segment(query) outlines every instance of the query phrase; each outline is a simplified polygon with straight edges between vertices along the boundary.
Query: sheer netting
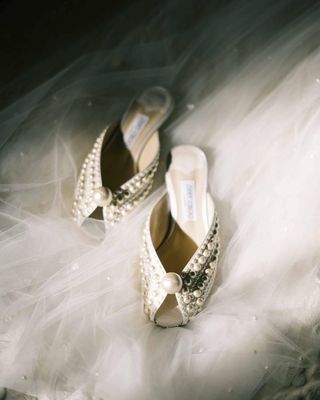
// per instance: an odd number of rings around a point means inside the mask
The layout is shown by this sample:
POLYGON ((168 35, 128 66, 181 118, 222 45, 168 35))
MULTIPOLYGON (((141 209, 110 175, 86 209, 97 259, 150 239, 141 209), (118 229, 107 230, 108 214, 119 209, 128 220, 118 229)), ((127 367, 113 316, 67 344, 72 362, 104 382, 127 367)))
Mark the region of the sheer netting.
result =
MULTIPOLYGON (((75 45, 78 59, 0 111, 0 174, 1 178, 0 241, 0 385, 44 399, 164 400, 169 399, 295 399, 309 392, 310 399, 320 399, 319 362, 320 316, 320 217, 320 6, 290 1, 199 2, 199 1, 134 2, 97 36, 88 34, 87 40, 75 45), (185 327, 168 329, 158 328, 143 315, 140 288, 139 263, 142 229, 148 213, 163 191, 163 177, 166 156, 171 146, 184 143, 197 145, 205 151, 209 162, 209 185, 220 216, 222 253, 213 293, 204 311, 185 327), (94 140, 108 123, 119 119, 134 95, 155 84, 164 86, 172 92, 177 107, 161 132, 161 163, 152 195, 126 219, 105 234, 102 221, 90 221, 82 230, 76 226, 71 215, 74 189, 79 169, 94 140)), ((3 90, 14 90, 34 76, 32 71, 3 90)), ((39 68, 45 69, 50 60, 44 60, 39 68)))

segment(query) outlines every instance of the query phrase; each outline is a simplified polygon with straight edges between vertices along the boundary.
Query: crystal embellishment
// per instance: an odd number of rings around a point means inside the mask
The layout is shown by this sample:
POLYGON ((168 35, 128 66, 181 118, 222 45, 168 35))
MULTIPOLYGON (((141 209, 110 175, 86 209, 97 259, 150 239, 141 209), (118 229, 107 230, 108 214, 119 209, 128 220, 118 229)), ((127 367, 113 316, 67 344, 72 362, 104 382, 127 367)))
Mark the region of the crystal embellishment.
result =
POLYGON ((102 182, 100 161, 102 148, 105 135, 108 130, 108 126, 97 138, 92 149, 84 161, 78 180, 75 191, 75 196, 72 210, 73 218, 79 226, 93 213, 97 207, 102 207, 105 224, 107 228, 120 221, 126 214, 134 209, 140 202, 146 198, 151 189, 155 173, 159 163, 159 152, 148 166, 143 170, 139 172, 113 192, 109 188, 103 187, 102 182))
MULTIPOLYGON (((220 241, 218 232, 219 226, 217 213, 215 213, 212 223, 204 240, 182 271, 180 275, 182 283, 181 289, 174 292, 183 317, 183 321, 182 325, 184 325, 200 312, 203 308, 211 292, 215 280, 220 249, 220 241)), ((151 215, 149 215, 143 234, 143 243, 140 258, 140 266, 144 307, 144 311, 151 321, 155 322, 155 315, 165 298, 169 292, 164 288, 162 283, 168 274, 162 264, 153 245, 150 229, 150 219, 151 215)))

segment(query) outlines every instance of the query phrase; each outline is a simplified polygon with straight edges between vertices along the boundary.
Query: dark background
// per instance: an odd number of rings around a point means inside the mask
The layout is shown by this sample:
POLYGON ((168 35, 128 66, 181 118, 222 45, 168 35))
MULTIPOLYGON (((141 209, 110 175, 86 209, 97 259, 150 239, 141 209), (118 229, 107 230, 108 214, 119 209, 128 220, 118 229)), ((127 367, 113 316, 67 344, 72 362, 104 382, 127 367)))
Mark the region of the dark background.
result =
MULTIPOLYGON (((173 10, 168 13, 177 15, 183 6, 184 14, 188 8, 186 23, 180 30, 187 29, 197 24, 201 26, 202 22, 206 17, 210 18, 209 12, 218 12, 224 7, 232 7, 243 2, 244 8, 251 3, 257 5, 261 4, 261 16, 267 12, 268 4, 280 4, 282 0, 248 0, 244 1, 236 0, 184 0, 145 0, 39 0, 0 0, 0 110, 54 75, 60 70, 77 58, 84 50, 88 51, 93 44, 99 42, 112 24, 114 32, 114 19, 118 21, 117 31, 112 34, 112 40, 106 47, 111 48, 117 44, 126 34, 134 29, 135 23, 140 22, 130 18, 130 10, 140 6, 141 12, 141 19, 148 18, 148 14, 153 17, 168 5, 173 10), (119 18, 123 14, 124 18, 119 18), (29 78, 24 77, 29 74, 29 78)), ((252 40, 257 40, 257 46, 263 45, 269 40, 273 32, 277 34, 288 22, 298 18, 302 13, 313 5, 320 4, 320 0, 293 0, 272 23, 271 33, 267 26, 255 27, 252 33, 252 40)), ((238 15, 247 20, 248 27, 255 25, 255 15, 238 15)), ((155 32, 145 32, 143 37, 147 40, 157 35, 155 26, 155 32)), ((174 16, 169 24, 174 25, 174 16)), ((230 41, 238 39, 230 37, 230 41)))
MULTIPOLYGON (((45 0, 33 0, 29 1, 17 0, 0 0, 0 37, 1 71, 1 86, 15 78, 41 60, 55 53, 59 53, 61 46, 65 48, 82 37, 88 32, 98 32, 102 24, 107 24, 117 14, 133 2, 129 0, 63 0, 59 1, 45 0)), ((75 54, 69 54, 71 58, 75 54)))
POLYGON ((114 17, 134 2, 127 0, 38 0, 25 1, 21 0, 0 0, 0 91, 1 95, 0 107, 15 99, 54 74, 78 56, 84 46, 88 32, 99 37, 100 31, 105 30, 114 17), (21 82, 19 93, 12 93, 10 86, 12 82, 26 73, 32 71, 34 68, 33 83, 21 82), (46 65, 45 71, 39 67, 42 61, 52 58, 52 62, 46 65), (78 47, 73 45, 77 43, 78 47), (70 51, 66 51, 69 47, 70 51))

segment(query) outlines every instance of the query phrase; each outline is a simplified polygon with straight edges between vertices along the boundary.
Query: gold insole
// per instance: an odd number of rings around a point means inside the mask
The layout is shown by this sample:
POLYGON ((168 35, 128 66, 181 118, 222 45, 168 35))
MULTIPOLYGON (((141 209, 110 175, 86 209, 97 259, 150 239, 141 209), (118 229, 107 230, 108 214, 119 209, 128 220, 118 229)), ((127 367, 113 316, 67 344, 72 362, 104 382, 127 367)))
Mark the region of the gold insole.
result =
MULTIPOLYGON (((135 175, 138 169, 137 164, 134 160, 130 151, 126 146, 123 139, 123 135, 120 129, 120 124, 116 125, 110 126, 104 137, 101 153, 101 170, 102 186, 110 188, 113 191, 119 188, 124 183, 135 175)), ((99 219, 103 219, 102 211, 102 207, 97 207, 94 212, 90 216, 90 218, 99 219)))
POLYGON ((123 139, 123 134, 120 129, 119 124, 110 135, 106 136, 102 147, 101 156, 101 168, 102 186, 108 187, 113 191, 120 188, 119 187, 124 183, 131 178, 137 173, 137 165, 134 160, 130 151, 126 146, 123 139))

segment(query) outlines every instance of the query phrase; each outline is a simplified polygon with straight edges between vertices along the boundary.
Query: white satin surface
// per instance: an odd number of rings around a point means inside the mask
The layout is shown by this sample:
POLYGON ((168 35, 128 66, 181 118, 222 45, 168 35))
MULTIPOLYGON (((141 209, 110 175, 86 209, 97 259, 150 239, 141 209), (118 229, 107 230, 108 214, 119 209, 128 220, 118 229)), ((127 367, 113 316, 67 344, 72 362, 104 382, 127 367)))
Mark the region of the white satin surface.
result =
POLYGON ((137 17, 143 5, 139 2, 114 22, 114 30, 106 31, 104 41, 83 48, 83 55, 54 76, 1 111, 0 206, 0 385, 43 399, 165 400, 248 399, 293 399, 307 393, 320 394, 318 357, 320 334, 320 58, 320 7, 308 7, 287 18, 292 2, 284 1, 272 4, 265 2, 235 2, 224 6, 214 2, 206 5, 192 26, 196 2, 184 9, 183 2, 154 6, 150 15, 127 29, 112 47, 109 40, 119 31, 119 23, 132 15, 137 17), (143 314, 139 272, 139 254, 143 225, 152 206, 164 190, 163 179, 166 155, 171 145, 194 144, 205 150, 209 163, 209 185, 220 217, 222 249, 217 280, 210 300, 203 312, 185 327, 165 329, 153 325, 143 314), (162 160, 152 195, 126 219, 104 235, 103 222, 91 221, 80 230, 71 219, 73 192, 81 163, 96 137, 107 123, 120 118, 132 96, 154 83, 171 89, 177 107, 161 132, 162 160))

